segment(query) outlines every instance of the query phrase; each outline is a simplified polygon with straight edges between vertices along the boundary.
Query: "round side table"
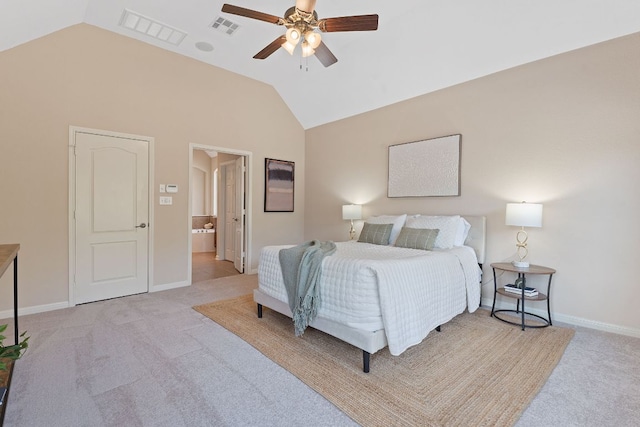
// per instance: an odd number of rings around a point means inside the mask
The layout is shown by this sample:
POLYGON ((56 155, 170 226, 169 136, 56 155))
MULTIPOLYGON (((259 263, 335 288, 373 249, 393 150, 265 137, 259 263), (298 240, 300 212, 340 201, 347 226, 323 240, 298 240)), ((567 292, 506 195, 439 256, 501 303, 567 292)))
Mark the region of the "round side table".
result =
POLYGON ((521 326, 523 331, 527 328, 540 328, 552 325, 549 296, 552 278, 556 270, 548 267, 536 265, 531 265, 525 268, 521 267, 517 267, 510 263, 492 263, 494 282, 494 297, 491 315, 501 321, 515 325, 521 326), (506 291, 504 287, 498 287, 496 274, 496 270, 515 273, 522 283, 522 294, 506 291), (547 287, 547 293, 538 292, 536 296, 525 296, 526 279, 526 275, 549 275, 549 279, 547 287), (525 311, 525 301, 543 301, 547 300, 547 319, 541 316, 525 311), (498 295, 512 298, 517 300, 516 310, 509 310, 503 309, 499 310, 495 310, 496 299, 498 295), (521 322, 517 323, 501 317, 497 314, 502 312, 514 313, 521 316, 521 322), (527 324, 525 321, 525 315, 536 317, 544 322, 542 325, 527 324), (520 310, 520 303, 523 305, 520 310))

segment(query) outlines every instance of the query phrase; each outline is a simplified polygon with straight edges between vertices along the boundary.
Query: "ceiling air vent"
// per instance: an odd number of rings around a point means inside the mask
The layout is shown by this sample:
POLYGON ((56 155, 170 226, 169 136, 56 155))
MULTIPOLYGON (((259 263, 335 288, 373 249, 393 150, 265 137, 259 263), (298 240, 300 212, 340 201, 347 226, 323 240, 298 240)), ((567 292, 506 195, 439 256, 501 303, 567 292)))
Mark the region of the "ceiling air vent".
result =
POLYGON ((176 29, 158 21, 127 9, 124 9, 119 25, 126 28, 149 36, 164 42, 178 46, 188 34, 186 32, 176 29))
POLYGON ((229 20, 222 17, 218 17, 210 26, 212 28, 217 30, 230 36, 241 27, 239 25, 229 20))

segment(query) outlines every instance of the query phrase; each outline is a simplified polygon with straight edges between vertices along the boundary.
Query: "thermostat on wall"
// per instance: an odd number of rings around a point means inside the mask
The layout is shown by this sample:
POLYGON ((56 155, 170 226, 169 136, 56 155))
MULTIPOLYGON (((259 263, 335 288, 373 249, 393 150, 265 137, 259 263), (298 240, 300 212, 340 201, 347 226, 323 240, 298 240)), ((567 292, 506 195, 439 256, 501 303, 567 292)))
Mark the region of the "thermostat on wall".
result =
POLYGON ((169 193, 177 193, 178 191, 178 186, 174 184, 167 184, 166 187, 166 191, 169 193))

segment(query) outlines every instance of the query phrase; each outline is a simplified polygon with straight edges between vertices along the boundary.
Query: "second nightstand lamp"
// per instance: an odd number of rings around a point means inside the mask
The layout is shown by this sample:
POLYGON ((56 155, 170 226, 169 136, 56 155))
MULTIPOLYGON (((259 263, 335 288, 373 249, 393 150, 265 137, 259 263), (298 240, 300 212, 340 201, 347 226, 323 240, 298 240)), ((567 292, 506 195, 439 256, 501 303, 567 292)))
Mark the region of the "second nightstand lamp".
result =
POLYGON ((354 240, 356 232, 353 224, 353 220, 360 220, 362 217, 362 206, 360 205, 350 204, 352 205, 342 205, 342 212, 343 220, 350 220, 350 228, 349 232, 350 240, 354 240))
POLYGON ((529 268, 529 262, 524 260, 528 254, 527 244, 528 236, 524 227, 542 227, 542 215, 543 205, 523 202, 521 203, 508 203, 506 209, 506 225, 517 226, 523 227, 517 233, 516 238, 517 255, 520 261, 513 261, 514 267, 529 268))

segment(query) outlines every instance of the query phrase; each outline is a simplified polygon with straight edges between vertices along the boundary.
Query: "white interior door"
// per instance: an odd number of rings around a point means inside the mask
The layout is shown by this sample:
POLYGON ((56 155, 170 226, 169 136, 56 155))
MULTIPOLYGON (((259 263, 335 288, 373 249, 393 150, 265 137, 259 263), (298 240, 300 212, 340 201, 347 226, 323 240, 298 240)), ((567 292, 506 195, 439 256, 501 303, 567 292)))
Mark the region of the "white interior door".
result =
POLYGON ((149 184, 149 141, 78 132, 75 138, 76 184, 75 226, 76 230, 75 251, 76 255, 74 303, 82 303, 140 293, 148 292, 149 184))
POLYGON ((234 163, 225 164, 225 231, 224 235, 225 243, 225 260, 235 261, 235 241, 236 219, 236 184, 235 167, 234 163))
POLYGON ((234 245, 235 249, 234 266, 240 273, 244 273, 244 239, 245 217, 245 187, 244 183, 245 171, 245 157, 239 157, 235 163, 235 220, 235 227, 234 234, 235 238, 234 245))

